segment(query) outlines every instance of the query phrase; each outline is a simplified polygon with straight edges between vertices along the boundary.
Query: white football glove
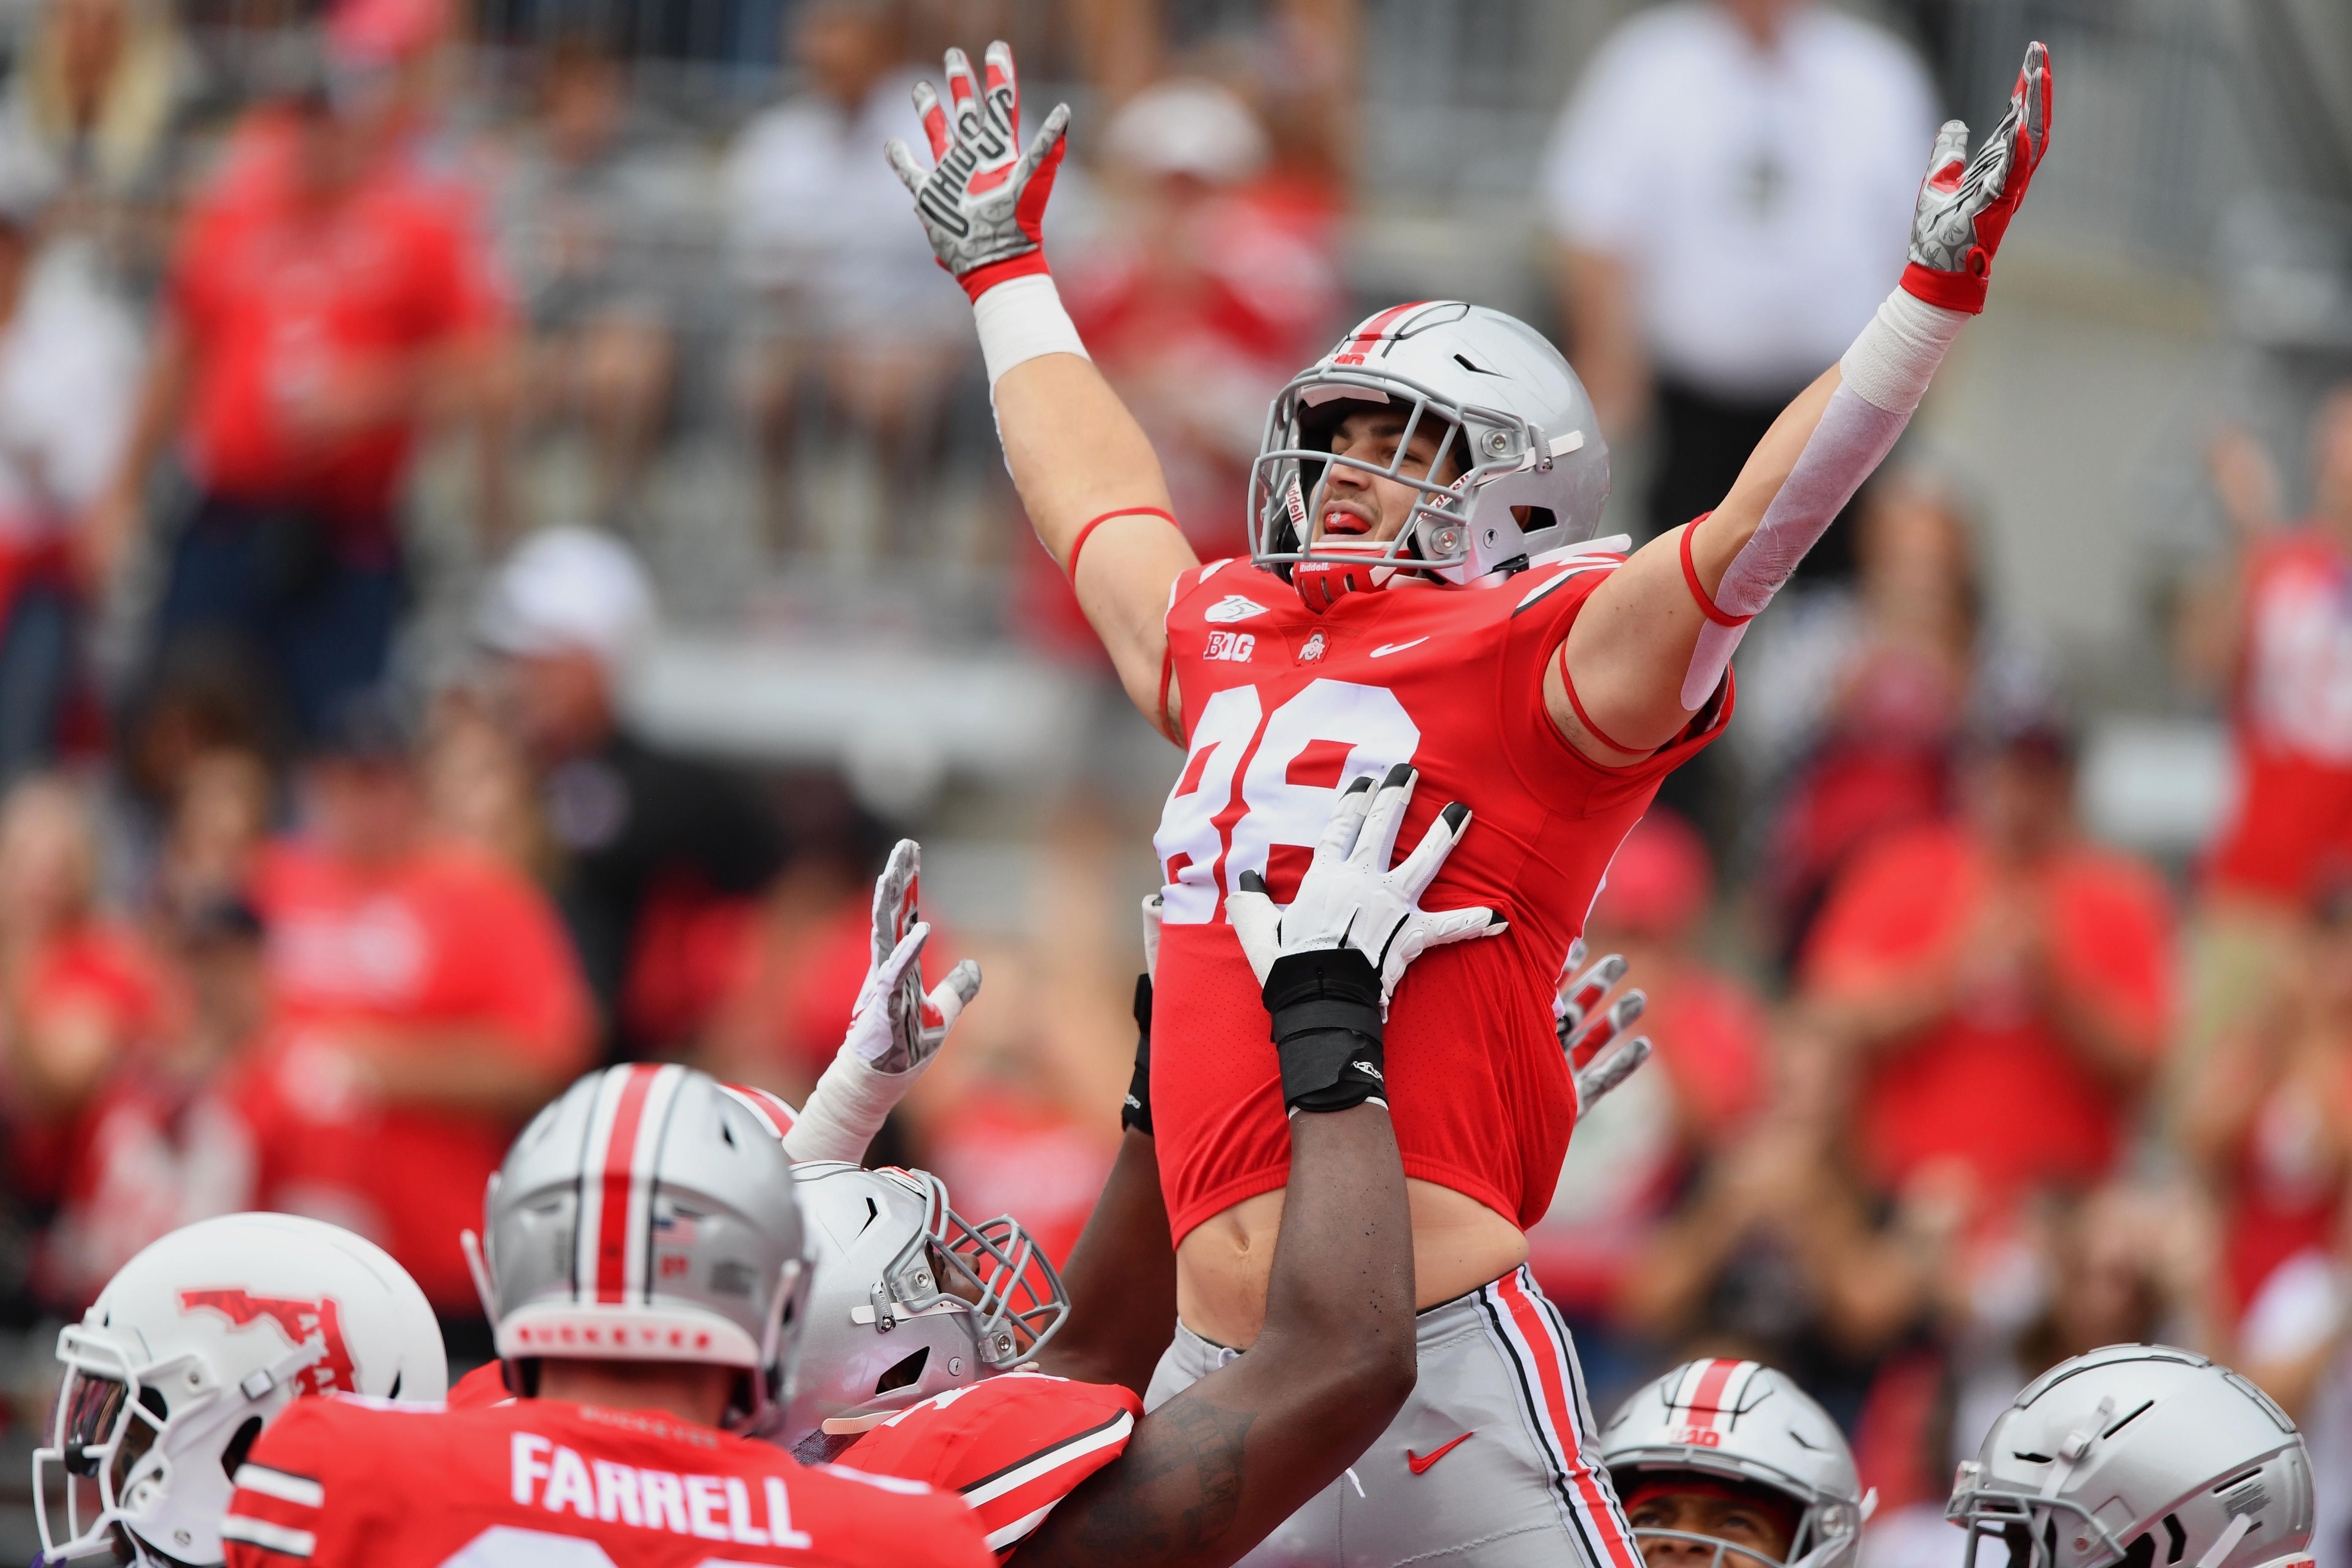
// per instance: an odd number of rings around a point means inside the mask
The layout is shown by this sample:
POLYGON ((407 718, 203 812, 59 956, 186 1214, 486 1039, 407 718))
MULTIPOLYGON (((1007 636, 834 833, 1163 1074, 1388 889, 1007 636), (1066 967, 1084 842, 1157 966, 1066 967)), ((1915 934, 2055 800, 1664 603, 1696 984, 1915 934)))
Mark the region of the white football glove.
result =
MULTIPOLYGON (((1578 1103, 1577 1120, 1580 1122, 1600 1100, 1628 1079, 1651 1057, 1653 1047, 1648 1037, 1636 1037, 1612 1052, 1608 1049, 1646 1011, 1646 994, 1639 989, 1629 990, 1603 1011, 1594 1012, 1602 999, 1623 977, 1628 967, 1623 956, 1611 953, 1563 981, 1554 996, 1555 1029, 1570 1066, 1578 1103)), ((1561 972, 1564 978, 1580 970, 1588 950, 1581 937, 1572 944, 1561 972)))
POLYGON ((1382 1017, 1407 967, 1429 947, 1502 932, 1507 926, 1486 906, 1424 912, 1417 904, 1471 820, 1471 809, 1454 802, 1445 806, 1405 861, 1388 868, 1418 774, 1409 764, 1399 763, 1380 783, 1360 776, 1342 793, 1291 904, 1277 910, 1255 872, 1244 872, 1227 900, 1228 915, 1261 986, 1277 958, 1294 952, 1349 947, 1366 955, 1380 976, 1382 1017))
POLYGON ((1061 103, 1049 114, 1024 153, 1020 147, 1018 87, 1011 47, 998 40, 985 51, 986 90, 976 87, 968 58, 960 48, 948 49, 944 63, 952 114, 929 82, 918 82, 912 93, 937 164, 928 172, 916 163, 904 141, 893 138, 884 146, 887 158, 917 202, 918 214, 938 258, 976 302, 988 289, 1011 279, 1047 271, 1042 247, 1042 217, 1064 153, 1070 107, 1061 103))
POLYGON ((934 990, 924 992, 919 958, 932 928, 916 918, 920 851, 913 840, 900 840, 877 880, 873 906, 872 960, 840 1048, 814 1089, 783 1144, 793 1161, 826 1159, 862 1163, 866 1148, 890 1112, 936 1057, 959 1014, 979 994, 981 968, 972 959, 960 962, 934 990))

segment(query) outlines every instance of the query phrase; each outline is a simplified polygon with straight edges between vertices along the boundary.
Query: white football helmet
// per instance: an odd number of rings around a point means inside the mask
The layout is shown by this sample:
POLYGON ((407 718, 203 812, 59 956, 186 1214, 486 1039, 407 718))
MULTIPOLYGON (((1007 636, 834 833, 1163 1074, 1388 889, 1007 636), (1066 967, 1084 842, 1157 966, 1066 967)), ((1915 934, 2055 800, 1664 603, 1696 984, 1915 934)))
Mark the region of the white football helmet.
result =
POLYGON ((691 1362, 741 1368, 748 1374, 727 1417, 728 1427, 766 1436, 782 1413, 810 1269, 788 1160, 771 1123, 706 1075, 680 1065, 632 1064, 587 1074, 538 1115, 513 1144, 486 1194, 486 1243, 463 1237, 512 1386, 530 1390, 539 1359, 691 1362))
POLYGON ((2193 1352, 2164 1346, 2126 1344, 2103 1348, 2063 1363, 2036 1379, 1995 1422, 1976 1459, 1961 1463, 1946 1517, 1969 1530, 1968 1563, 1973 1568, 1979 1544, 1989 1536, 2005 1541, 2011 1568, 2279 1568, 2309 1563, 2315 1505, 2312 1467, 2301 1436, 2279 1406, 2247 1379, 2193 1352))
POLYGON ((1510 315, 1458 301, 1427 301, 1398 306, 1373 315, 1283 389, 1272 405, 1251 480, 1252 558, 1288 577, 1302 562, 1355 569, 1380 563, 1348 586, 1371 586, 1404 567, 1459 584, 1592 537, 1611 487, 1608 454, 1590 398, 1568 363, 1545 337, 1510 315), (1324 478, 1333 461, 1411 486, 1422 494, 1399 538, 1380 546, 1313 539, 1324 478), (1365 404, 1397 405, 1408 415, 1398 458, 1384 467, 1331 454, 1330 435, 1348 412, 1365 404), (1433 421, 1445 431, 1432 473, 1452 458, 1460 471, 1450 484, 1402 473, 1402 447, 1433 421), (1528 509, 1523 522, 1511 509, 1528 509))
POLYGON ((201 1221, 161 1237, 122 1266, 79 1323, 61 1330, 57 1353, 64 1367, 48 1445, 33 1455, 33 1495, 46 1558, 52 1562, 100 1555, 141 1563, 217 1564, 225 1560, 220 1529, 237 1468, 266 1426, 297 1396, 335 1391, 433 1403, 445 1398, 448 1370, 436 1321, 418 1286, 393 1258, 362 1237, 310 1218, 252 1212, 201 1221), (50 1515, 51 1487, 64 1492, 64 1520, 50 1515))
POLYGON ((951 1208, 944 1184, 926 1171, 867 1170, 842 1162, 803 1162, 793 1171, 814 1258, 814 1281, 808 1305, 801 1375, 778 1440, 795 1448, 814 1436, 852 1435, 911 1405, 1030 1360, 1054 1336, 1070 1305, 1056 1271, 1018 1222, 1007 1214, 974 1226, 951 1208))
MULTIPOLYGON (((1787 1561, 1791 1568, 1853 1568, 1863 1524, 1875 1507, 1875 1493, 1864 1496, 1852 1454, 1833 1419, 1785 1374, 1755 1362, 1708 1359, 1679 1365, 1628 1399, 1601 1430, 1601 1453, 1620 1498, 1631 1499, 1642 1484, 1660 1473, 1696 1475, 1768 1489, 1790 1499, 1800 1510, 1787 1561)), ((1635 1529, 1636 1537, 1685 1540, 1714 1548, 1711 1568, 1754 1568, 1754 1554, 1728 1541, 1672 1530, 1635 1529)))

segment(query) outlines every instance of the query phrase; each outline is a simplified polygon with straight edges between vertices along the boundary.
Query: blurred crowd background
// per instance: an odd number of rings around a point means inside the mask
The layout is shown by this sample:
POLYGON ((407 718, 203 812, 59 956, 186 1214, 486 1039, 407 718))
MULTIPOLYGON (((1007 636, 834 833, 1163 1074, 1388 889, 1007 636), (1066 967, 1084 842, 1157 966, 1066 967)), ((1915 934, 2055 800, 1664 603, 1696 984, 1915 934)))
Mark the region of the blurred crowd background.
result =
MULTIPOLYGON (((1058 1250, 1076 1236, 1116 1143, 1150 828, 1176 758, 1126 706, 1004 480, 963 300, 937 270, 878 144, 918 133, 905 89, 948 43, 1014 42, 1035 113, 1063 96, 1079 110, 1047 237, 1073 316, 1160 447, 1186 530, 1205 557, 1240 551, 1244 477, 1272 393, 1360 313, 1400 298, 1461 296, 1517 311, 1556 334, 1591 389, 1618 465, 1610 527, 1641 538, 1712 505, 1780 402, 1838 354, 1895 278, 1934 124, 1994 122, 2025 39, 2047 38, 2058 70, 2054 150, 2005 253, 1991 312, 1966 333, 1905 444, 1742 650, 1730 738, 1675 777, 1612 868, 1591 934, 1631 958, 1659 1058, 1580 1131, 1535 1251, 1601 1404, 1690 1353, 1751 1354, 1791 1372, 1845 1423, 1879 1498, 1870 1568, 1958 1562, 1939 1506, 1954 1463, 2028 1376, 2103 1342, 2167 1339, 2244 1368, 2305 1424, 2322 1478, 2322 1564, 2352 1556, 2352 37, 2337 0, 8 0, 0 22, 0 1359, 10 1454, 42 1416, 55 1331, 146 1240, 189 1219, 257 1205, 320 1215, 384 1240, 433 1296, 461 1359, 488 1351, 455 1236, 520 1119, 593 1061, 674 1056, 798 1097, 835 1047, 865 966, 869 880, 897 835, 919 834, 940 958, 981 957, 987 988, 877 1154, 940 1171, 969 1215, 1013 1210, 1058 1250)), ((0 1455, 0 1535, 28 1534, 22 1464, 0 1455)))

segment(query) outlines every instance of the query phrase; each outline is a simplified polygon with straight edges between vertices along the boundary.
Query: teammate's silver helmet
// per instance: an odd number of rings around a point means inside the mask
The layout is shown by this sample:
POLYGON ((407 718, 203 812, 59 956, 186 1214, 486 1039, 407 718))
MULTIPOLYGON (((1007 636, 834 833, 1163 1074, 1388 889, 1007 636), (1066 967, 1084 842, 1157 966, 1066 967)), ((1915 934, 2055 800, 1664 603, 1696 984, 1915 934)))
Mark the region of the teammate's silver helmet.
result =
POLYGON ((1946 1516, 1969 1531, 1969 1563, 1987 1536, 2006 1541, 2011 1568, 2096 1568, 2125 1562, 2136 1568, 2263 1568, 2308 1561, 2315 1507, 2312 1468, 2302 1439, 2288 1416, 2249 1380, 2193 1352, 2163 1346, 2130 1344, 2105 1347, 2060 1364, 2032 1383, 1995 1422, 1976 1459, 1961 1463, 1946 1516))
POLYGON ((814 1281, 806 1310, 802 1373, 778 1439, 789 1447, 830 1426, 835 1436, 856 1431, 910 1405, 1030 1360, 1058 1329, 1070 1306, 1058 1275, 1022 1226, 1009 1214, 974 1226, 955 1212, 940 1178, 919 1170, 866 1170, 841 1162, 805 1162, 793 1168, 814 1258, 814 1281))
POLYGON ((772 1130, 705 1074, 680 1066, 640 1064, 610 1068, 583 1078, 528 1125, 490 1182, 486 1202, 487 1248, 469 1247, 501 1358, 515 1363, 542 1359, 684 1361, 741 1367, 751 1375, 726 1422, 731 1428, 766 1434, 782 1415, 810 1267, 789 1163, 772 1130))
MULTIPOLYGON (((1630 1498, 1647 1475, 1689 1472, 1769 1489, 1792 1500, 1800 1511, 1787 1562, 1811 1568, 1850 1568, 1855 1560, 1862 1524, 1876 1500, 1863 1495, 1853 1458, 1833 1419, 1785 1374, 1755 1362, 1709 1358, 1679 1365, 1628 1399, 1601 1430, 1601 1455, 1621 1498, 1630 1498)), ((1672 1530, 1636 1529, 1636 1537, 1686 1540, 1715 1548, 1715 1568, 1755 1568, 1752 1554, 1724 1540, 1672 1530)))
POLYGON ((219 1564, 232 1477, 267 1425, 298 1396, 335 1391, 436 1403, 446 1394, 446 1362, 437 1323, 423 1293, 399 1263, 366 1239, 316 1219, 254 1212, 200 1221, 160 1237, 122 1266, 79 1322, 60 1331, 56 1355, 64 1365, 48 1445, 33 1455, 33 1497, 45 1560, 219 1564), (51 1492, 63 1492, 63 1510, 50 1508, 51 1492))
POLYGON ((1609 458, 1590 398, 1567 362, 1545 337, 1510 315, 1458 301, 1423 301, 1374 314, 1284 388, 1273 404, 1251 479, 1252 552, 1256 563, 1283 569, 1306 560, 1361 564, 1363 549, 1312 542, 1322 479, 1333 461, 1413 487, 1422 492, 1410 521, 1381 557, 1461 583, 1553 548, 1581 542, 1595 533, 1610 488, 1609 458), (1385 467, 1332 455, 1328 438, 1349 405, 1393 404, 1408 416, 1399 458, 1385 467), (1448 485, 1401 472, 1402 447, 1433 421, 1446 431, 1433 473, 1452 457, 1461 473, 1448 485), (1513 507, 1533 508, 1523 525, 1513 507))

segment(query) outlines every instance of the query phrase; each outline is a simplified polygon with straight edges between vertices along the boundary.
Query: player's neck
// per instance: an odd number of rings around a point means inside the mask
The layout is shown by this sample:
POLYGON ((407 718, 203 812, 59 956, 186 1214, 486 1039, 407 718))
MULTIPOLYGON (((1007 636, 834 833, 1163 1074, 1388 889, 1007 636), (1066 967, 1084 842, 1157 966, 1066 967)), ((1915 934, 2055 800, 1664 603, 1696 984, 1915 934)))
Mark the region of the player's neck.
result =
POLYGON ((539 1398, 597 1405, 616 1410, 660 1411, 689 1424, 716 1427, 722 1424, 735 1381, 742 1375, 737 1369, 685 1363, 568 1361, 550 1360, 541 1363, 537 1393, 539 1398))

